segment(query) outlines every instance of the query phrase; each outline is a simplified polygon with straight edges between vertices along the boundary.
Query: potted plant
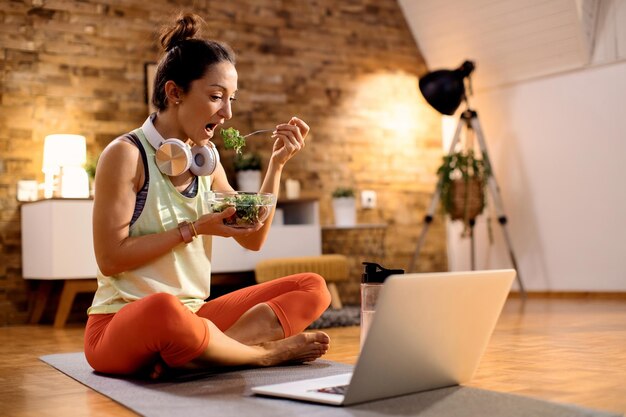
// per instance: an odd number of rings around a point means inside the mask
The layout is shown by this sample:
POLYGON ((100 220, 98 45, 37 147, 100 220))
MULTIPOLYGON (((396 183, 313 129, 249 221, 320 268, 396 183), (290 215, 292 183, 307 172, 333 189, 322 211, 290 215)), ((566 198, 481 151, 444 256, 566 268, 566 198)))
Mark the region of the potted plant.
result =
POLYGON ((437 172, 440 179, 440 196, 443 210, 450 215, 451 220, 463 220, 466 226, 482 212, 486 203, 486 194, 485 189, 490 173, 487 165, 483 159, 476 158, 472 149, 453 153, 443 157, 443 161, 437 172))
POLYGON ((340 226, 354 226, 356 223, 356 206, 355 193, 352 188, 340 187, 334 190, 332 194, 332 202, 335 221, 335 225, 340 226))
POLYGON ((89 157, 83 166, 89 178, 90 196, 92 197, 94 196, 95 180, 96 169, 98 160, 98 157, 95 158, 89 157))
POLYGON ((247 152, 249 153, 236 154, 234 158, 234 167, 236 174, 239 191, 248 191, 255 192, 259 191, 261 184, 261 158, 259 154, 252 152, 247 152))

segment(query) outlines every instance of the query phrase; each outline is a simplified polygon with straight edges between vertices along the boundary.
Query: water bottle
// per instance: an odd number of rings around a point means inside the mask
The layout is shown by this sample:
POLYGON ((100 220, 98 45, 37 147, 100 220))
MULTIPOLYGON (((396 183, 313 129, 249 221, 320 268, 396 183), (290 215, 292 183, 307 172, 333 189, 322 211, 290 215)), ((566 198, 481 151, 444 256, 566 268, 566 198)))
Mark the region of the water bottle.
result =
POLYGON ((400 269, 387 269, 376 263, 367 262, 363 262, 364 267, 364 271, 361 282, 361 309, 360 346, 362 347, 366 337, 374 315, 378 298, 384 282, 387 277, 394 274, 404 274, 404 270, 400 269))

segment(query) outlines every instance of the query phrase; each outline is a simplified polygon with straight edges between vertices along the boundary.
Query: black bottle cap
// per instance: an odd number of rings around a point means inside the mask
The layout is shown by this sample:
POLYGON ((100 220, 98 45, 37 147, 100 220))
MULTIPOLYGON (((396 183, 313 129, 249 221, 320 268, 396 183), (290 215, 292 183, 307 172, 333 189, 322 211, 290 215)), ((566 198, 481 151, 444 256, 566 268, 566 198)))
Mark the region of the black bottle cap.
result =
POLYGON ((404 269, 388 269, 383 267, 376 263, 367 262, 363 262, 363 265, 365 265, 364 271, 361 282, 364 283, 383 283, 388 276, 395 274, 404 274, 404 269))

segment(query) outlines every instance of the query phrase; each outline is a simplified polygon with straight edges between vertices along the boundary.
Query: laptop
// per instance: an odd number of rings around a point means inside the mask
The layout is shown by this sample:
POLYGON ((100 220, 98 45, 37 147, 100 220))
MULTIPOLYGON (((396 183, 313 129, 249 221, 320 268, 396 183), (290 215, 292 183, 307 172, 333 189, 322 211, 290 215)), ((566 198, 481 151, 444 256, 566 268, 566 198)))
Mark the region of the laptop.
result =
POLYGON ((516 274, 514 270, 491 270, 485 271, 430 273, 419 273, 391 276, 386 280, 377 303, 376 311, 353 372, 333 376, 269 385, 253 387, 252 392, 259 395, 292 399, 334 405, 349 405, 461 384, 469 381, 477 368, 495 326, 516 274))

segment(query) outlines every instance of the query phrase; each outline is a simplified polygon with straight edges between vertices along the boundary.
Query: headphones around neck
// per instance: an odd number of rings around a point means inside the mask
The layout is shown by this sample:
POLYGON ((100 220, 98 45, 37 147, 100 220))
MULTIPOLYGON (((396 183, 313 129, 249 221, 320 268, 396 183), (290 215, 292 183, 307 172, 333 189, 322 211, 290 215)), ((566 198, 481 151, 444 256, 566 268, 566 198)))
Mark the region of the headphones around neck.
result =
POLYGON ((196 176, 204 176, 212 174, 216 168, 220 160, 219 154, 214 144, 210 142, 208 146, 195 146, 191 147, 186 143, 179 139, 175 138, 164 139, 154 126, 151 114, 142 125, 142 129, 148 141, 156 151, 155 154, 155 163, 161 172, 169 176, 178 176, 189 170, 196 176))

